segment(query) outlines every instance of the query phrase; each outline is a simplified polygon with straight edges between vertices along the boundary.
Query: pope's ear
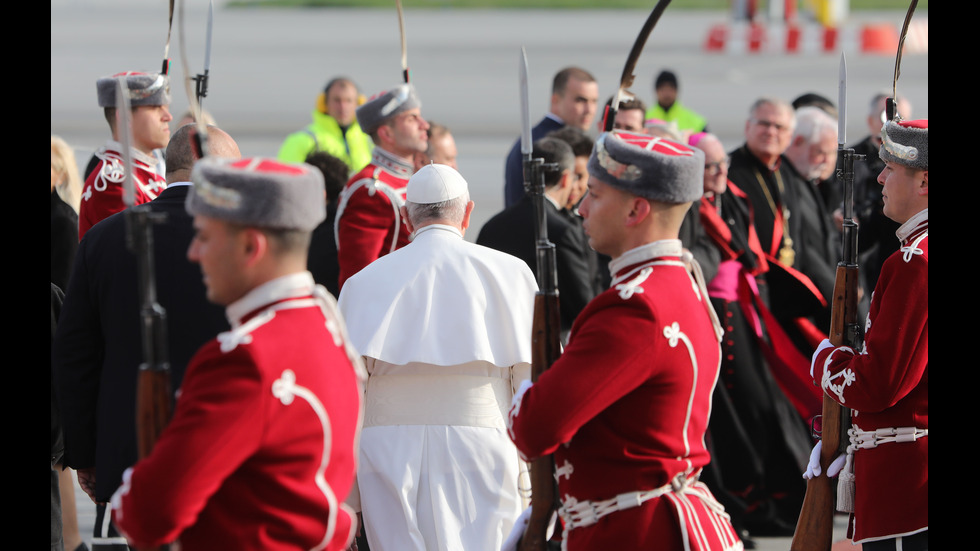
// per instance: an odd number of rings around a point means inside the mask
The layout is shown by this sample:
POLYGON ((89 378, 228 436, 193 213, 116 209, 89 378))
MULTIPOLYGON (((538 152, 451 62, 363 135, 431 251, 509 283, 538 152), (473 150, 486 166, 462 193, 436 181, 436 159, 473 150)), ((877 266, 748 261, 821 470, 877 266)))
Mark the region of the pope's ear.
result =
POLYGON ((415 229, 408 215, 407 207, 403 205, 399 208, 400 214, 410 234, 414 232, 415 229))

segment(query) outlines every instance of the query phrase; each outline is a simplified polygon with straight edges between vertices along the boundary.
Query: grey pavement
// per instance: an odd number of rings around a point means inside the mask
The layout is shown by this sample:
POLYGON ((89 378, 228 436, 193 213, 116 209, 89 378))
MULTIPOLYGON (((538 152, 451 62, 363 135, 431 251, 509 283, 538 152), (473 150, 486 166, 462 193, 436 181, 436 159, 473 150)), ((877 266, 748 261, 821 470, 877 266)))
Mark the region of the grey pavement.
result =
MULTIPOLYGON (((552 76, 565 65, 580 65, 597 76, 601 104, 617 90, 625 59, 648 12, 625 10, 504 10, 412 9, 410 0, 404 2, 408 66, 422 100, 424 117, 450 126, 458 142, 460 171, 467 178, 476 207, 467 239, 474 240, 483 222, 503 207, 503 159, 519 133, 518 61, 521 45, 526 48, 530 73, 530 113, 535 121, 546 113, 552 76)), ((396 10, 335 8, 228 8, 218 0, 215 12, 209 94, 202 104, 238 142, 244 156, 275 156, 285 135, 308 124, 316 95, 331 76, 350 75, 368 96, 401 82, 401 52, 396 10)), ((634 92, 648 103, 653 100, 652 81, 661 69, 673 69, 679 76, 681 102, 707 117, 710 127, 730 150, 740 145, 749 104, 760 96, 771 95, 790 100, 808 91, 836 100, 839 51, 789 54, 776 48, 764 53, 706 52, 704 44, 711 26, 731 23, 727 12, 667 10, 652 34, 635 69, 634 92)), ((109 135, 95 98, 95 79, 124 70, 160 70, 167 38, 167 3, 125 0, 51 0, 51 131, 73 144, 81 167, 109 135)), ((849 143, 862 139, 868 102, 876 91, 891 91, 895 55, 867 54, 858 47, 858 32, 866 24, 890 24, 900 29, 904 12, 856 12, 842 20, 839 31, 848 69, 846 138, 849 143)), ((203 72, 207 0, 178 1, 169 49, 173 70, 171 110, 176 118, 188 108, 184 76, 203 72)), ((911 100, 914 118, 928 118, 928 55, 905 53, 897 91, 911 100)), ((84 533, 90 537, 95 512, 90 500, 79 490, 79 510, 84 533)), ((757 538, 758 550, 788 550, 790 538, 757 538)), ((843 539, 843 517, 838 517, 836 535, 843 539)), ((928 11, 918 10, 916 19, 927 19, 928 11)))

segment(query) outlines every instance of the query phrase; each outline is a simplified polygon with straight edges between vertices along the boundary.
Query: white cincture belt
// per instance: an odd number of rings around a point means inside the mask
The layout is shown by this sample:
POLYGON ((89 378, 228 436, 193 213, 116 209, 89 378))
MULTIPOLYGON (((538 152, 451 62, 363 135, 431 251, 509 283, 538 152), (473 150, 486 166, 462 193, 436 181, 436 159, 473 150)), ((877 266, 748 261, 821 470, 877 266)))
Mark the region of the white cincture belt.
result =
POLYGON ((853 449, 868 449, 877 447, 880 444, 896 442, 911 442, 928 435, 928 429, 919 429, 915 427, 885 428, 880 428, 873 431, 865 431, 853 425, 848 431, 850 443, 853 449))
MULTIPOLYGON (((697 476, 688 477, 687 473, 677 473, 672 481, 658 488, 650 490, 629 492, 617 495, 613 498, 601 501, 587 501, 579 502, 573 497, 567 496, 562 502, 559 512, 564 522, 564 529, 569 530, 594 524, 601 518, 617 511, 640 506, 645 502, 663 495, 669 492, 684 494, 697 483, 697 476)), ((698 495, 710 508, 720 512, 724 511, 723 505, 711 499, 706 499, 710 494, 698 495)))
POLYGON ((366 358, 370 374, 365 390, 365 413, 363 427, 405 425, 452 425, 506 429, 505 414, 510 405, 512 394, 511 367, 499 367, 483 362, 472 362, 459 366, 437 366, 416 363, 400 366, 366 358))

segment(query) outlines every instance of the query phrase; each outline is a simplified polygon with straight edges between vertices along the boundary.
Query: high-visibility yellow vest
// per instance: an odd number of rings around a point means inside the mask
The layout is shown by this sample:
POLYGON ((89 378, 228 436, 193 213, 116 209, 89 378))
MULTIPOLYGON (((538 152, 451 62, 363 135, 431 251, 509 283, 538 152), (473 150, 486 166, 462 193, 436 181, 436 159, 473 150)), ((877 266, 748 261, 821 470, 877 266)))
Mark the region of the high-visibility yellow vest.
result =
POLYGON ((669 110, 665 111, 659 104, 655 104, 646 111, 646 119, 659 119, 668 122, 675 122, 679 130, 684 131, 699 132, 704 131, 707 123, 706 119, 697 113, 681 105, 680 102, 675 101, 669 110))
POLYGON ((309 153, 316 151, 324 151, 345 161, 349 165, 352 175, 371 162, 373 143, 370 137, 364 133, 356 121, 343 132, 335 118, 314 109, 312 116, 313 121, 305 128, 289 135, 284 141, 277 155, 278 160, 289 162, 303 162, 309 153))

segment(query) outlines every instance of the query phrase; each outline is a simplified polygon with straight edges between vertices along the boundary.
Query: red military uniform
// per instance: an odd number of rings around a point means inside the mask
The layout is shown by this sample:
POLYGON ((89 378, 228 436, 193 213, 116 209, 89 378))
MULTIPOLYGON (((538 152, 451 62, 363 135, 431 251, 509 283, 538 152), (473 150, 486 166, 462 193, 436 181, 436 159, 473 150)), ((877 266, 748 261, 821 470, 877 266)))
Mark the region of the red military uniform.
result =
POLYGON ((565 352, 522 396, 516 397, 509 418, 510 435, 525 459, 554 453, 567 549, 742 549, 725 512, 697 477, 710 458, 704 442, 713 390, 719 375, 720 355, 719 335, 703 285, 696 285, 682 261, 680 240, 664 240, 632 249, 609 264, 614 277, 610 288, 591 301, 574 322, 565 352))
POLYGON ((352 361, 357 353, 347 350, 334 301, 322 287, 314 288, 312 275, 300 273, 269 281, 227 308, 232 328, 201 348, 188 365, 173 417, 149 456, 124 474, 124 484, 112 498, 115 523, 135 546, 151 547, 179 538, 183 551, 226 549, 246 550, 345 549, 354 535, 353 513, 343 503, 354 482, 364 367, 352 361))
POLYGON ((335 233, 338 249, 339 277, 339 287, 351 276, 376 259, 410 243, 410 232, 400 213, 400 207, 404 205, 407 183, 415 167, 405 160, 397 157, 376 146, 372 154, 372 162, 352 177, 340 195, 335 221, 335 233))
MULTIPOLYGON (((109 216, 126 208, 123 196, 125 176, 121 144, 110 139, 96 155, 100 161, 86 179, 79 209, 79 240, 96 223, 109 216)), ((139 205, 155 199, 166 186, 166 179, 153 170, 158 160, 152 155, 146 154, 131 148, 134 176, 135 193, 134 204, 139 205)))
POLYGON ((910 218, 898 231, 902 247, 885 261, 871 299, 863 349, 859 353, 847 347, 819 349, 814 356, 812 377, 828 395, 844 407, 851 408, 854 488, 854 510, 848 535, 857 543, 918 533, 928 529, 928 209, 910 218))

